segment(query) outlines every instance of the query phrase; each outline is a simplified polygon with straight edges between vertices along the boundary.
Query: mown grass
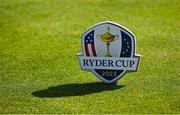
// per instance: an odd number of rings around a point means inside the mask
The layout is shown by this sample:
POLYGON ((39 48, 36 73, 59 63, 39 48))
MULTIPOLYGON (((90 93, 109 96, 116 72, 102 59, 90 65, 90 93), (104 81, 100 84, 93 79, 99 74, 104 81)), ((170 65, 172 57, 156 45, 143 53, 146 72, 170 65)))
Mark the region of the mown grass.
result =
POLYGON ((179 13, 180 9, 180 2, 177 0, 156 0, 158 1, 148 0, 144 1, 136 0, 71 0, 0 0, 0 113, 180 113, 180 53, 179 40, 180 17, 179 13), (137 49, 137 53, 142 55, 139 69, 137 73, 130 73, 125 75, 125 77, 118 81, 118 86, 101 84, 99 80, 91 73, 85 72, 80 69, 76 54, 81 52, 81 33, 94 24, 107 20, 117 22, 130 29, 136 35, 137 49))

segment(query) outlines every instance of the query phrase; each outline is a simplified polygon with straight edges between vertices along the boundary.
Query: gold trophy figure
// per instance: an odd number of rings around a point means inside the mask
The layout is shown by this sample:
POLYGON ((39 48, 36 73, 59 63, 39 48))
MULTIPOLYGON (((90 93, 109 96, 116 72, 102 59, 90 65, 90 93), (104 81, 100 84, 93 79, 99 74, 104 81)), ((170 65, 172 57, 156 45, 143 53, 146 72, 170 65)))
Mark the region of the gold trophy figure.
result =
POLYGON ((120 37, 117 35, 113 35, 110 33, 110 29, 108 25, 107 29, 109 30, 107 32, 101 35, 98 34, 97 37, 98 39, 104 42, 107 46, 107 52, 105 56, 106 57, 112 57, 110 54, 109 50, 110 48, 110 42, 112 42, 118 39, 120 37))

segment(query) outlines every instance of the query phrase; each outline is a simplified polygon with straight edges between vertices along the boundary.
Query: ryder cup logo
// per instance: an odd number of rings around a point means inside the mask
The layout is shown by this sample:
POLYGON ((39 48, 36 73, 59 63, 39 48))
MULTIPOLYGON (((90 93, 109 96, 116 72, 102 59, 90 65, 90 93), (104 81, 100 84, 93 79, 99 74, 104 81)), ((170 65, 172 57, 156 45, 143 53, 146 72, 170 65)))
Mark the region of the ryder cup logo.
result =
POLYGON ((132 32, 122 26, 112 22, 107 21, 109 22, 103 22, 93 26, 84 33, 82 37, 82 54, 78 54, 79 61, 81 68, 81 69, 86 70, 93 72, 96 76, 106 83, 110 83, 114 82, 122 77, 125 73, 133 71, 137 71, 138 66, 139 64, 140 56, 139 56, 135 54, 135 37, 132 32))

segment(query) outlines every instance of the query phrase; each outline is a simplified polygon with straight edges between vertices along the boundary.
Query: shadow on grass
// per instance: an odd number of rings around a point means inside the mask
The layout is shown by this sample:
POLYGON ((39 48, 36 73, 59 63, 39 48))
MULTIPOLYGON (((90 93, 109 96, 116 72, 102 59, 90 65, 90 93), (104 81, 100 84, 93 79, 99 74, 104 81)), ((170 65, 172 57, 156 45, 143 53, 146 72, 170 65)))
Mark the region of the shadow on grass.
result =
POLYGON ((94 82, 92 83, 76 84, 69 84, 61 85, 50 87, 47 89, 37 91, 33 92, 32 93, 33 96, 44 98, 52 98, 61 97, 76 96, 80 96, 90 94, 96 93, 109 90, 113 90, 118 89, 124 87, 124 85, 108 84, 107 84, 100 82, 94 82))

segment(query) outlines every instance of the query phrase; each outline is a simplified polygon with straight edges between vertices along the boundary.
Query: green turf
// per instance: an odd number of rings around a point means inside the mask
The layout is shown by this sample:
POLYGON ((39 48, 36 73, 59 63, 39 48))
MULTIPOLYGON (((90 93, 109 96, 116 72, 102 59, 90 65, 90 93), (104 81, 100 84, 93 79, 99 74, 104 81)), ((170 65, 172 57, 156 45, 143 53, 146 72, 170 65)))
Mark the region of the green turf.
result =
POLYGON ((180 113, 180 30, 180 1, 178 0, 98 0, 0 0, 0 113, 180 113), (114 21, 130 29, 136 35, 137 49, 137 53, 142 55, 139 69, 137 73, 130 73, 125 75, 122 79, 118 81, 118 86, 101 84, 99 80, 91 73, 80 70, 76 54, 81 52, 81 33, 94 24, 107 20, 114 21))

